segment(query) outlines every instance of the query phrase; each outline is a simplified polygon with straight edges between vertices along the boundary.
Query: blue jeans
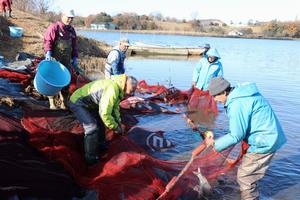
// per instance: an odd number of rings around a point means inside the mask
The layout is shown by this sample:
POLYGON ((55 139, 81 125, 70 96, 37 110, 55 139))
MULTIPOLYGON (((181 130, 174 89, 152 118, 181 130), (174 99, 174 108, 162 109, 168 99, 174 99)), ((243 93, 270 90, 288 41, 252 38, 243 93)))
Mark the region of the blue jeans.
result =
MULTIPOLYGON (((97 129, 104 129, 104 125, 99 115, 100 114, 95 114, 89 109, 87 107, 72 103, 70 103, 69 106, 71 111, 75 114, 76 118, 80 121, 85 131, 85 135, 87 135, 91 133, 97 129), (98 121, 97 119, 98 117, 98 121)), ((103 131, 104 133, 104 130, 103 131)))

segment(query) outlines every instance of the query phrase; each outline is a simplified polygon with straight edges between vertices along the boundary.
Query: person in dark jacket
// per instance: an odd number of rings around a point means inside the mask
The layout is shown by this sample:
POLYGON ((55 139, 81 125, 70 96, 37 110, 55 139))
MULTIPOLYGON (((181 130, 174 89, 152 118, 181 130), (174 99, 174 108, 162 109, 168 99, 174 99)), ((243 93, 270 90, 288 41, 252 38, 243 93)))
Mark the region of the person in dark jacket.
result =
POLYGON ((220 152, 227 148, 244 140, 249 146, 247 153, 243 156, 241 164, 238 169, 237 180, 240 186, 241 194, 241 199, 246 200, 255 200, 259 198, 259 195, 256 182, 264 176, 272 158, 277 150, 282 147, 286 140, 285 135, 279 121, 267 100, 259 93, 255 83, 248 83, 240 84, 235 87, 231 87, 230 83, 225 79, 221 77, 216 77, 211 80, 208 88, 210 95, 214 97, 215 101, 220 102, 225 106, 227 114, 229 118, 229 133, 221 137, 214 140, 212 136, 206 138, 205 142, 209 145, 213 145, 216 150, 220 152))

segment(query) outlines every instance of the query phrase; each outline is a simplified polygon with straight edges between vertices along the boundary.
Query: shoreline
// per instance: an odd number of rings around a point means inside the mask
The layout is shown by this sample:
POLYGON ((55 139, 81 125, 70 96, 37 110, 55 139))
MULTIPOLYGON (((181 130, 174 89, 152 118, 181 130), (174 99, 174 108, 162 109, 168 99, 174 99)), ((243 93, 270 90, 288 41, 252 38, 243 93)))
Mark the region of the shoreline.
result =
POLYGON ((275 40, 300 40, 300 38, 280 37, 273 37, 253 36, 237 36, 221 35, 204 33, 187 31, 176 31, 156 30, 98 30, 87 28, 76 27, 76 31, 80 31, 99 32, 105 32, 124 33, 129 33, 144 34, 163 35, 177 35, 190 36, 199 37, 197 36, 204 37, 211 37, 228 38, 247 39, 256 39, 275 40))

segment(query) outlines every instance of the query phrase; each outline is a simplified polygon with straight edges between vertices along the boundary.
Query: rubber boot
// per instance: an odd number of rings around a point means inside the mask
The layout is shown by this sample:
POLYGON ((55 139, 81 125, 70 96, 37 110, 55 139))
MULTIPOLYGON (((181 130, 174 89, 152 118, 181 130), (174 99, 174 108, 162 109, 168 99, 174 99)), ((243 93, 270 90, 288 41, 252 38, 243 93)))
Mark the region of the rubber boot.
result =
POLYGON ((7 15, 11 18, 12 18, 11 11, 8 12, 9 15, 7 15))
POLYGON ((100 151, 100 139, 98 131, 98 129, 90 133, 85 135, 84 138, 84 142, 85 158, 88 165, 92 165, 98 163, 100 159, 99 157, 100 151))
POLYGON ((58 109, 55 104, 54 101, 54 96, 48 96, 50 107, 51 110, 57 110, 58 109))

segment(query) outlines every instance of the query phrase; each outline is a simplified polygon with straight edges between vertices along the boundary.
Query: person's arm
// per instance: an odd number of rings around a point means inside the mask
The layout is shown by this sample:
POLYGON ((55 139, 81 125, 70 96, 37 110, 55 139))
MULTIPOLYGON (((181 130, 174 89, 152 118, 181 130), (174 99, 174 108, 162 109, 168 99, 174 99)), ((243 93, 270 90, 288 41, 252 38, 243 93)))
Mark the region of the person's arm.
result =
POLYGON ((114 51, 114 58, 112 62, 111 61, 111 66, 112 72, 113 74, 117 74, 118 72, 118 65, 120 59, 121 59, 120 55, 121 56, 118 51, 114 51))
POLYGON ((58 25, 55 24, 51 24, 47 29, 47 30, 44 36, 44 50, 46 54, 49 51, 53 51, 53 47, 56 37, 56 33, 58 29, 58 25))
POLYGON ((238 102, 237 102, 233 105, 231 105, 230 109, 232 110, 228 111, 229 123, 229 133, 216 140, 214 146, 216 150, 220 152, 229 147, 240 142, 241 141, 246 137, 247 130, 249 125, 250 116, 252 116, 246 111, 249 109, 242 105, 238 102))
POLYGON ((219 62, 219 68, 220 68, 218 73, 217 76, 219 76, 223 77, 224 76, 223 71, 223 67, 221 62, 219 62))
POLYGON ((106 79, 110 79, 110 78, 112 74, 112 72, 111 65, 110 65, 106 63, 105 65, 104 74, 106 79))
POLYGON ((118 89, 113 86, 109 87, 106 87, 103 92, 102 95, 101 99, 99 103, 99 114, 102 120, 106 127, 112 129, 116 129, 118 126, 118 124, 112 115, 113 108, 114 108, 116 103, 119 102, 118 99, 119 93, 118 89))
POLYGON ((199 61, 193 71, 192 84, 194 87, 198 81, 199 76, 202 66, 201 62, 199 61))
POLYGON ((118 52, 114 50, 112 50, 109 54, 107 58, 107 60, 105 66, 105 78, 110 78, 110 76, 114 74, 115 71, 118 63, 118 52), (114 68, 115 70, 113 70, 114 68))
POLYGON ((77 35, 75 30, 72 26, 72 36, 73 34, 72 41, 72 58, 76 58, 74 57, 78 58, 78 54, 77 39, 77 35))

